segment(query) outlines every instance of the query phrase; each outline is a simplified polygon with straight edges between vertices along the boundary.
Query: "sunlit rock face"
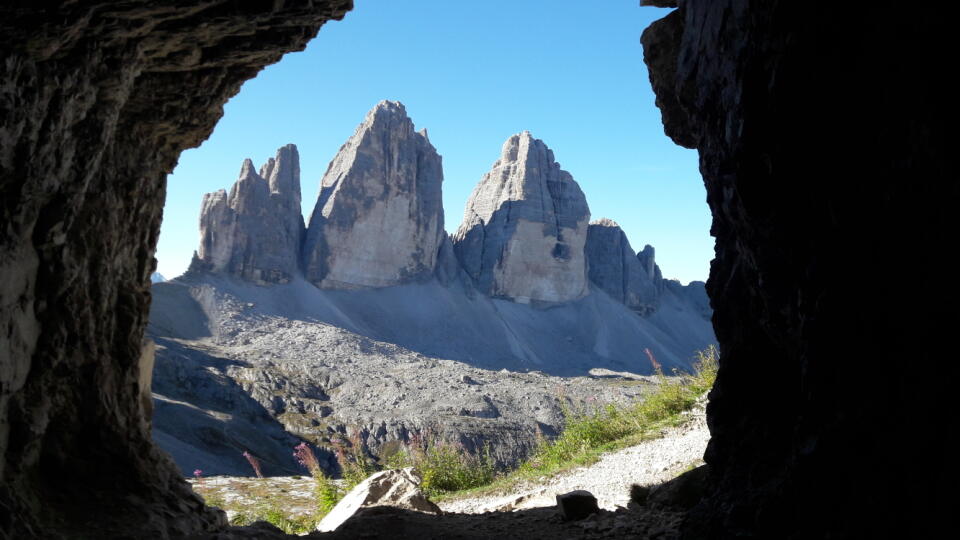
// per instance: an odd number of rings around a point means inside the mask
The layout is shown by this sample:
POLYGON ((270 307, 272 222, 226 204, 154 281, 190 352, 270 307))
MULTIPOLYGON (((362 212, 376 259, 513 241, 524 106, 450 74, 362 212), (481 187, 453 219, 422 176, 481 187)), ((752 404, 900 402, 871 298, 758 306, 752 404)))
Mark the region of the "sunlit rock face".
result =
POLYGON ((229 194, 224 190, 206 194, 203 199, 200 218, 201 242, 196 259, 212 271, 228 273, 259 283, 287 283, 298 273, 299 246, 305 229, 300 209, 301 200, 299 155, 295 145, 289 144, 278 150, 275 158, 270 158, 257 174, 250 159, 245 160, 239 177, 229 194))
POLYGON ((483 177, 467 202, 463 222, 453 238, 455 252, 462 266, 480 290, 492 296, 512 299, 519 302, 563 302, 581 297, 588 293, 586 263, 584 253, 590 211, 583 193, 570 174, 559 167, 552 152, 544 143, 525 132, 509 137, 502 147, 501 157, 483 177))
POLYGON ((442 204, 442 161, 423 129, 417 133, 403 105, 397 102, 383 101, 375 106, 331 162, 321 182, 321 191, 310 221, 303 249, 303 267, 307 279, 322 288, 344 289, 388 286, 428 279, 433 274, 441 245, 446 237, 442 204))

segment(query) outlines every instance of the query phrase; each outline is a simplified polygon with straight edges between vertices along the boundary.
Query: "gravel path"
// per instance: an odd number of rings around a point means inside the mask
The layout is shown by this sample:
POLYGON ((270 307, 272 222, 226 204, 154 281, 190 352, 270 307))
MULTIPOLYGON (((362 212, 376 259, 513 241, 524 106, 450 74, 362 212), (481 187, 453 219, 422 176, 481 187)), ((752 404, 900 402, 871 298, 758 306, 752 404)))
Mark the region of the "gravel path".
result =
POLYGON ((700 464, 709 438, 702 402, 697 408, 689 412, 689 420, 679 427, 667 429, 663 437, 605 455, 596 463, 587 467, 582 467, 550 479, 543 479, 537 483, 529 482, 508 495, 488 496, 444 501, 438 505, 446 512, 471 513, 515 510, 554 506, 556 495, 583 488, 595 495, 601 508, 613 511, 618 506, 626 506, 629 500, 629 489, 632 484, 650 485, 662 482, 676 476, 691 466, 700 464))

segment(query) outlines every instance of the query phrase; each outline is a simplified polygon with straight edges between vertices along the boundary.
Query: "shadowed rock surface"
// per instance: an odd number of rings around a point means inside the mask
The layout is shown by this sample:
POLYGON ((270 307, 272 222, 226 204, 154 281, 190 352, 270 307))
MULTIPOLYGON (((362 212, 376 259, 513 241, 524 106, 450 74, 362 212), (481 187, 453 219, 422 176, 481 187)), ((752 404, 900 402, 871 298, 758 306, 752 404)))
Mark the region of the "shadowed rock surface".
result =
POLYGON ((304 268, 307 279, 322 288, 347 289, 361 287, 385 287, 429 278, 433 273, 441 244, 446 238, 441 194, 443 177, 441 158, 427 138, 426 129, 416 133, 403 105, 397 102, 383 101, 374 107, 331 162, 321 182, 321 191, 310 221, 303 252, 304 268))
POLYGON ((144 1, 4 4, 0 9, 0 220, 0 501, 0 535, 9 538, 104 535, 160 538, 220 526, 223 514, 203 507, 167 456, 150 442, 150 354, 140 358, 150 299, 150 282, 167 178, 182 150, 201 144, 222 114, 222 105, 266 65, 276 62, 285 52, 302 49, 325 21, 343 16, 352 2, 331 0, 318 2, 252 3, 195 2, 176 5, 144 1))
POLYGON ((918 470, 916 464, 941 462, 949 451, 938 440, 944 426, 955 425, 955 404, 948 402, 956 387, 955 339, 934 328, 955 325, 956 276, 941 265, 944 248, 955 243, 956 209, 960 203, 949 114, 956 101, 948 69, 955 25, 931 9, 905 16, 898 4, 858 5, 834 2, 827 13, 788 1, 757 2, 690 0, 643 32, 644 54, 667 134, 679 144, 697 149, 713 218, 716 254, 707 286, 722 357, 707 413, 712 437, 706 456, 710 469, 704 501, 692 511, 686 534, 690 538, 881 538, 938 536, 937 526, 951 527, 954 469, 918 470), (902 292, 902 269, 888 263, 893 246, 910 246, 911 267, 925 269, 910 278, 909 293, 902 292), (891 493, 924 494, 908 498, 890 497, 891 493))
POLYGON ((463 267, 478 289, 486 294, 526 303, 531 301, 553 303, 576 299, 588 293, 584 247, 590 213, 583 192, 569 173, 561 169, 552 152, 543 142, 525 131, 509 138, 502 147, 501 157, 483 177, 467 201, 462 224, 453 237, 454 250, 463 267))
POLYGON ((250 158, 244 161, 239 177, 228 195, 225 190, 206 194, 203 199, 200 216, 200 230, 201 240, 197 255, 191 266, 196 269, 202 268, 234 274, 257 283, 286 283, 299 273, 299 252, 304 230, 301 207, 299 154, 295 145, 289 144, 277 150, 276 158, 270 158, 257 173, 250 158))
POLYGON ((658 308, 662 279, 652 271, 655 266, 650 245, 648 259, 641 261, 634 252, 624 232, 614 221, 604 218, 589 224, 585 249, 590 281, 615 299, 641 315, 649 315, 658 308))
MULTIPOLYGON (((833 3, 827 11, 785 1, 688 0, 645 34, 645 52, 668 135, 699 151, 718 247, 708 287, 723 357, 708 416, 714 439, 706 456, 711 468, 704 500, 688 522, 690 537, 934 537, 951 525, 954 469, 930 470, 916 464, 952 462, 942 431, 955 422, 953 333, 937 326, 955 327, 956 290, 941 251, 953 243, 958 202, 951 123, 954 21, 935 8, 905 11, 901 3, 833 3), (909 246, 914 274, 904 294, 904 266, 890 263, 890 247, 909 246)), ((95 534, 155 537, 197 532, 220 523, 216 512, 203 508, 148 437, 149 354, 140 359, 165 181, 180 152, 205 138, 240 84, 285 52, 301 48, 326 19, 342 16, 350 2, 200 3, 170 7, 152 1, 65 3, 53 18, 46 3, 0 7, 0 113, 0 285, 0 529, 8 538, 95 534)), ((385 511, 332 537, 389 530, 399 537, 503 536, 574 537, 578 531, 550 529, 546 512, 446 519, 385 511)), ((654 536, 669 517, 657 515, 654 523, 620 533, 654 536)), ((615 535, 618 529, 583 532, 583 536, 615 535)))

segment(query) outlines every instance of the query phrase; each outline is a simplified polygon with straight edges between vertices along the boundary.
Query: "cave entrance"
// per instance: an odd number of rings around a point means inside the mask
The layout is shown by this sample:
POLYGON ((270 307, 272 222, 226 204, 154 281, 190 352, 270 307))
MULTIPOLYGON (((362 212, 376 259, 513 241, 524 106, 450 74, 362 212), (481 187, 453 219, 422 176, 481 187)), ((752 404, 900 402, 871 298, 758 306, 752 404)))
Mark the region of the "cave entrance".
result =
MULTIPOLYGON (((493 450, 496 466, 512 465, 531 452, 538 436, 555 437, 563 420, 556 393, 578 407, 636 399, 632 374, 651 375, 652 368, 689 370, 693 353, 713 342, 706 293, 662 278, 705 279, 712 252, 708 212, 693 150, 680 149, 664 136, 636 37, 660 12, 610 5, 587 16, 567 5, 552 10, 550 30, 535 31, 517 21, 501 23, 495 38, 482 30, 500 20, 503 6, 493 2, 464 16, 463 7, 412 12, 401 6, 359 6, 341 22, 329 24, 307 48, 266 69, 229 102, 213 134, 199 149, 185 151, 170 180, 158 251, 160 279, 181 276, 193 259, 191 272, 176 281, 155 286, 149 335, 157 342, 155 439, 172 454, 186 476, 252 475, 250 454, 268 475, 303 474, 289 452, 300 436, 322 448, 320 459, 334 468, 355 448, 368 449, 382 459, 424 433, 480 451, 489 435, 484 424, 508 417, 518 435, 493 450), (535 162, 546 171, 517 176, 516 182, 556 183, 530 195, 579 210, 554 211, 536 229, 557 222, 543 255, 534 243, 505 243, 497 249, 531 252, 516 266, 580 265, 583 283, 574 291, 569 278, 557 278, 548 292, 579 303, 576 308, 548 306, 526 276, 497 287, 483 283, 482 260, 474 264, 470 243, 510 214, 530 215, 524 200, 504 200, 473 230, 460 224, 461 208, 475 216, 482 201, 469 198, 477 183, 499 155, 493 179, 535 162), (357 224, 381 220, 401 197, 430 199, 408 207, 416 218, 392 224, 373 237, 357 224), (406 270, 422 263, 433 276, 393 280, 398 271, 374 272, 370 267, 389 263, 406 270), (487 390, 512 378, 525 378, 528 406, 513 391, 487 390), (427 395, 423 384, 439 387, 453 383, 457 395, 427 395), (309 351, 315 356, 352 357, 352 363, 315 362, 309 351), (368 194, 390 183, 383 207, 368 194), (341 408, 366 410, 366 417, 339 418, 341 408), (405 378, 363 363, 403 367, 405 378), (417 355, 462 362, 462 371, 417 355), (392 44, 387 28, 412 38, 392 44), (420 251, 438 254, 426 263, 410 256, 420 251), (409 409, 432 418, 411 424, 409 409), (438 36, 418 31, 425 27, 447 29, 438 36), (199 250, 196 241, 197 206, 201 208, 199 250), (473 292, 486 293, 493 301, 473 301, 473 292), (399 250, 400 263, 379 254, 399 250), (398 347, 387 360, 378 347, 398 347), (374 411, 403 410, 397 419, 374 411), (614 302, 582 300, 591 293, 614 302), (343 395, 359 395, 358 403, 344 403, 343 395), (502 60, 525 50, 515 63, 502 60), (529 335, 550 335, 543 344, 529 335), (229 186, 239 164, 241 178, 229 186), (458 272, 477 279, 462 283, 458 272), (518 375, 493 374, 502 368, 518 375), (361 188, 339 188, 353 181, 361 188)), ((516 20, 534 17, 535 5, 524 5, 516 20)), ((518 228, 517 236, 545 233, 518 228)))
MULTIPOLYGON (((691 152, 647 143, 636 127, 649 125, 651 140, 663 142, 655 109, 622 109, 611 104, 653 98, 645 85, 636 37, 648 22, 639 10, 582 13, 552 5, 558 24, 543 33, 517 21, 543 19, 533 6, 509 6, 516 16, 503 21, 506 4, 482 6, 497 35, 477 31, 480 13, 436 3, 432 12, 453 14, 451 20, 435 22, 448 47, 420 38, 423 20, 383 17, 365 34, 368 39, 407 23, 406 52, 392 43, 315 46, 326 66, 325 52, 368 54, 341 65, 342 73, 326 73, 314 64, 308 84, 280 80, 283 87, 317 93, 332 79, 360 81, 343 94, 327 94, 320 100, 341 103, 342 107, 309 109, 329 124, 318 130, 278 118, 298 118, 309 107, 267 89, 246 116, 235 113, 271 74, 269 70, 226 107, 226 118, 203 149, 180 153, 204 140, 220 115, 219 105, 279 53, 299 48, 322 22, 342 15, 347 2, 320 5, 259 11, 258 7, 231 5, 144 15, 138 5, 107 12, 94 5, 66 8, 54 25, 42 8, 23 8, 6 18, 5 48, 14 58, 2 67, 24 94, 3 110, 24 140, 2 154, 4 178, 24 179, 22 183, 3 183, 3 199, 14 226, 5 232, 3 268, 16 278, 3 292, 4 350, 13 361, 2 374, 4 482, 0 502, 16 519, 1 516, 0 525, 14 536, 32 536, 45 522, 66 533, 91 530, 187 533, 217 524, 218 517, 204 510, 176 478, 182 475, 150 441, 149 411, 180 408, 215 419, 223 412, 172 399, 150 401, 148 376, 157 358, 157 376, 186 389, 221 396, 264 381, 223 376, 249 368, 252 359, 184 345, 203 338, 236 337, 228 323, 212 327, 210 306, 229 306, 230 310, 282 309, 263 297, 233 305, 213 287, 200 287, 196 296, 154 294, 155 311, 186 301, 192 308, 170 311, 160 326, 179 335, 163 336, 151 322, 156 351, 140 342, 147 322, 147 279, 159 227, 165 174, 181 163, 166 185, 169 203, 159 249, 160 272, 172 278, 182 272, 195 241, 178 242, 178 226, 192 238, 198 193, 184 195, 180 188, 195 184, 203 192, 215 191, 237 155, 259 157, 293 139, 306 148, 314 132, 343 137, 357 121, 354 115, 386 97, 404 100, 431 143, 445 156, 448 216, 457 214, 474 182, 496 156, 497 145, 516 136, 517 146, 538 147, 526 129, 549 144, 581 184, 598 187, 591 201, 594 217, 613 215, 629 233, 661 246, 661 262, 667 267, 671 244, 709 245, 702 194, 687 200, 682 192, 700 189, 691 152), (699 240, 676 241, 695 217, 668 223, 687 204, 699 207, 699 240), (388 96, 351 66, 378 66, 396 86, 388 96), (669 211, 635 188, 640 183, 675 203, 669 211), (582 33, 577 30, 611 23, 624 24, 620 32, 582 33), (202 152, 233 146, 223 165, 202 152), (108 471, 96 485, 86 481, 99 466, 108 471), (108 516, 105 501, 124 508, 108 516), (45 124, 47 118, 70 119, 59 125, 45 124), (545 53, 531 63, 530 52, 545 53), (675 165, 662 165, 669 154, 675 165)), ((199 438, 215 445, 251 437, 236 426, 182 422, 154 432, 158 441, 193 425, 199 438)), ((482 395, 454 412, 469 422, 481 422, 503 412, 497 402, 482 395)), ((577 258, 578 252, 558 219, 547 254, 557 262, 577 258)), ((328 388, 292 377, 282 384, 297 387, 304 408, 327 400, 328 388)), ((336 146, 326 142, 311 147, 310 156, 322 165, 303 165, 303 175, 314 182, 336 146)), ((494 307, 528 309, 542 299, 509 289, 494 307)), ((254 398, 234 404, 258 414, 269 407, 254 398)), ((546 191, 568 193, 571 184, 557 176, 546 191)), ((267 399, 281 416, 296 408, 283 400, 267 399)), ((296 60, 316 61, 309 51, 276 66, 276 74, 296 60)), ((529 357, 521 341, 505 338, 519 353, 529 357)), ((410 358, 429 364, 423 353, 412 350, 410 358)), ((270 165, 248 176, 270 177, 270 165)), ((315 411, 318 422, 328 414, 320 404, 315 411)), ((357 342, 373 351, 383 344, 357 342)), ((234 459, 243 467, 247 459, 238 452, 234 459)), ((700 254, 701 271, 710 256, 700 254)))

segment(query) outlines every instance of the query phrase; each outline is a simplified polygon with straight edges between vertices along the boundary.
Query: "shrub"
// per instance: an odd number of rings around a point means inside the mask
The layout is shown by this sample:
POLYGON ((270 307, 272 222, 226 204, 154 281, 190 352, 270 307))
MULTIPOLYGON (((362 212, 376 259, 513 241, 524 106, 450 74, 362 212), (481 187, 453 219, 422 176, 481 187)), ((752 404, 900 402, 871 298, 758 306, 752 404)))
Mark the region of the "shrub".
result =
POLYGON ((496 469, 487 444, 475 455, 471 453, 460 443, 451 443, 435 439, 429 442, 421 436, 414 436, 406 445, 387 460, 388 467, 393 468, 415 467, 421 476, 422 480, 420 487, 428 497, 444 493, 474 488, 486 485, 492 482, 496 475, 496 469))
POLYGON ((335 441, 335 451, 342 469, 342 475, 346 484, 346 490, 348 491, 377 471, 378 467, 368 456, 366 447, 358 430, 349 440, 349 447, 341 441, 335 441))
POLYGON ((593 461, 599 452, 654 436, 664 426, 678 424, 681 420, 680 412, 691 409, 699 398, 711 388, 717 372, 717 349, 712 345, 698 353, 693 373, 673 378, 666 377, 649 348, 644 350, 655 369, 659 383, 656 390, 646 395, 643 400, 631 405, 619 406, 611 404, 588 411, 582 409, 571 411, 565 408, 564 413, 567 419, 563 432, 553 441, 542 441, 528 460, 519 467, 521 473, 550 473, 569 466, 593 461))
POLYGON ((315 483, 314 491, 317 507, 316 520, 320 519, 328 513, 337 504, 344 494, 332 479, 325 474, 311 448, 306 443, 302 442, 294 448, 294 456, 300 465, 306 468, 314 479, 315 483))

